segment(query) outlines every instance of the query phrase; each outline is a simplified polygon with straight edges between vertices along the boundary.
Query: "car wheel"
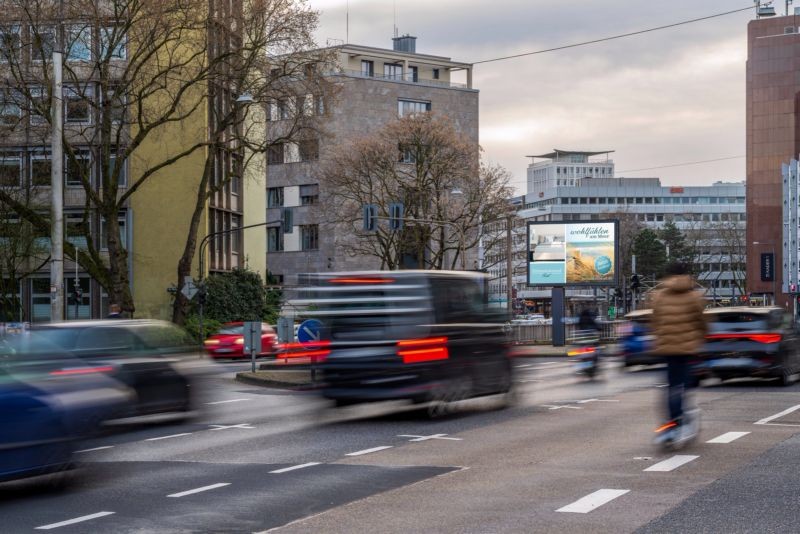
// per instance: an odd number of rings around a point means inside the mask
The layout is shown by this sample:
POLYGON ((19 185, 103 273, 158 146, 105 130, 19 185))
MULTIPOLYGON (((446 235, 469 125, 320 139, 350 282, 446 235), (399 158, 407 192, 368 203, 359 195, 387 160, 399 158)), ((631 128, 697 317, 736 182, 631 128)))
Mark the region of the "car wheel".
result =
POLYGON ((466 376, 458 379, 451 380, 434 392, 427 408, 427 414, 430 419, 435 419, 456 412, 458 408, 457 404, 458 402, 472 397, 473 391, 472 381, 470 377, 466 376))
POLYGON ((795 374, 791 372, 790 368, 782 367, 780 373, 778 382, 781 387, 786 387, 790 386, 795 382, 796 378, 795 374))

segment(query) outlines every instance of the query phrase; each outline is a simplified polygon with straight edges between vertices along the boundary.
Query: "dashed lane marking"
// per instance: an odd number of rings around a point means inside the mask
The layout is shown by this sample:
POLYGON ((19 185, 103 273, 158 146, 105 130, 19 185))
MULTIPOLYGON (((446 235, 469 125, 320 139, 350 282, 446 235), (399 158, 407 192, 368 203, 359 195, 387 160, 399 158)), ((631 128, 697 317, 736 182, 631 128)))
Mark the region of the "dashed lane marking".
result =
POLYGON ((619 400, 617 399, 602 399, 593 398, 589 399, 579 400, 576 402, 579 404, 583 404, 593 402, 619 402, 619 400))
POLYGON ((372 448, 345 454, 345 456, 358 456, 363 455, 388 449, 394 446, 379 446, 372 448))
POLYGON ((116 512, 104 511, 105 512, 100 512, 67 520, 60 522, 37 527, 34 529, 41 530, 48 530, 70 525, 106 516, 114 514, 116 512))
POLYGON ((219 425, 215 424, 209 425, 210 430, 214 431, 218 430, 235 429, 255 429, 252 425, 248 423, 241 423, 243 424, 227 425, 219 425))
POLYGON ((728 432, 707 441, 706 443, 730 443, 750 433, 751 432, 728 432))
POLYGON ((189 432, 186 432, 188 433, 182 433, 170 435, 151 438, 148 438, 144 441, 154 441, 179 437, 190 435, 193 433, 189 432))
POLYGON ((631 491, 627 489, 601 489, 555 511, 557 512, 582 513, 588 513, 609 502, 631 491))
POLYGON ((669 472, 700 457, 696 455, 676 455, 668 459, 655 464, 645 469, 646 472, 669 472))
POLYGON ((310 463, 301 464, 285 468, 275 470, 268 472, 274 474, 279 474, 288 472, 309 467, 315 466, 321 464, 318 462, 308 462, 310 463))
POLYGON ((173 498, 178 498, 194 494, 211 490, 230 485, 232 483, 219 483, 206 486, 185 491, 168 495, 166 497, 173 498))
POLYGON ((98 447, 75 451, 75 453, 83 453, 96 451, 108 449, 115 447, 113 446, 100 446, 98 447))
POLYGON ((408 441, 412 442, 419 442, 434 439, 447 440, 460 441, 463 439, 461 438, 447 437, 447 434, 436 434, 427 436, 417 435, 398 435, 398 437, 402 437, 415 438, 408 441))
POLYGON ((222 400, 223 401, 208 402, 205 404, 210 405, 214 405, 239 402, 252 400, 248 398, 236 398, 238 399, 222 400))
MULTIPOLYGON (((800 409, 800 404, 798 404, 771 416, 767 417, 756 422, 753 424, 760 425, 764 425, 768 424, 772 421, 779 418, 789 414, 800 409)), ((782 426, 800 426, 800 425, 794 425, 782 424, 782 426)))
POLYGON ((582 409, 581 407, 566 405, 541 405, 541 406, 549 409, 550 410, 567 409, 571 409, 578 410, 582 409))

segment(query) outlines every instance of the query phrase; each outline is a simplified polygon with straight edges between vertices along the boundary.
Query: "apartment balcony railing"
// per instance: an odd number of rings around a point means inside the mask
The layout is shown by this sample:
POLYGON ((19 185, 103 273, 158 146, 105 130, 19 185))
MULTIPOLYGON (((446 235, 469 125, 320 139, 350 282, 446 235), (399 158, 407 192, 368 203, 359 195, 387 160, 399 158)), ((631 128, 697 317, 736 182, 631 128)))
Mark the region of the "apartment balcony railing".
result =
POLYGON ((385 81, 403 82, 432 87, 449 88, 455 88, 466 89, 467 85, 462 83, 458 83, 432 79, 414 78, 413 73, 409 72, 395 75, 368 74, 358 70, 344 69, 340 69, 329 73, 333 75, 341 75, 360 78, 370 78, 385 81))

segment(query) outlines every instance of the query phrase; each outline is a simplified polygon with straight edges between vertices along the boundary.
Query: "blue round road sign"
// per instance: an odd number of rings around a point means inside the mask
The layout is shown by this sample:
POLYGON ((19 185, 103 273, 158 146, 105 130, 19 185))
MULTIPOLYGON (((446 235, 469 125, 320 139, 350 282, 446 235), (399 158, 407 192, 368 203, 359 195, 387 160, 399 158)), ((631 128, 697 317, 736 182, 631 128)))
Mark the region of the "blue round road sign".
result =
POLYGON ((323 325, 319 320, 313 319, 309 319, 301 323, 298 328, 297 337, 299 342, 304 343, 318 341, 321 339, 321 333, 323 325))

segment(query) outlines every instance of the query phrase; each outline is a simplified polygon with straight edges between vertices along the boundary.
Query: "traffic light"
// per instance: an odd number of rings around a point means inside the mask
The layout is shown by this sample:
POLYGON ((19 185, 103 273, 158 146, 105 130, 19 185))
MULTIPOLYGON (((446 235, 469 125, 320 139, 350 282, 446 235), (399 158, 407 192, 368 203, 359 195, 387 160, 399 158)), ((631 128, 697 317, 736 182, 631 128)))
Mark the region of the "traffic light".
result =
POLYGON ((641 286, 641 283, 638 275, 634 273, 631 277, 631 289, 634 291, 638 290, 641 286))
POLYGON ((615 290, 615 297, 620 299, 624 297, 623 296, 621 289, 617 288, 615 290))
POLYGON ((403 203, 396 202, 389 205, 389 226, 391 230, 398 230, 402 229, 403 225, 404 206, 403 203))
POLYGON ((797 285, 795 284, 790 284, 789 290, 790 288, 790 293, 796 293, 797 291, 797 285))
POLYGON ((378 220, 378 210, 376 205, 372 204, 368 204, 363 206, 363 230, 367 232, 373 232, 377 230, 378 220))

